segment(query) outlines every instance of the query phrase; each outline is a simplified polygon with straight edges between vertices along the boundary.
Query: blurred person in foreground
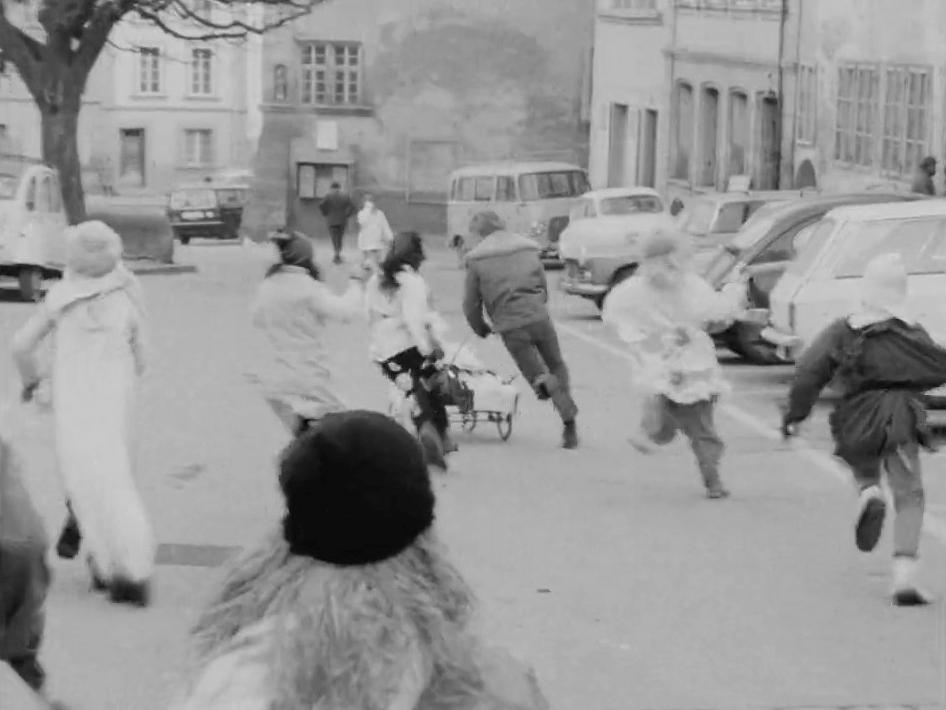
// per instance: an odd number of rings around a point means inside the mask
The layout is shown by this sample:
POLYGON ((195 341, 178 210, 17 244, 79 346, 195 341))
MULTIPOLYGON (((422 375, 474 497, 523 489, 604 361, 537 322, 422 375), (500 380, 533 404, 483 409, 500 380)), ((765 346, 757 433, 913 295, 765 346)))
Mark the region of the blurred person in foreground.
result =
POLYGON ((472 331, 482 339, 497 332, 526 380, 541 400, 551 400, 563 423, 562 447, 574 450, 579 444, 576 420, 578 409, 571 395, 570 376, 548 308, 548 285, 538 246, 535 241, 506 231, 506 225, 495 212, 485 211, 474 216, 469 229, 481 241, 465 255, 467 270, 463 306, 466 319, 472 331))
POLYGON ((730 496, 718 472, 725 446, 715 427, 714 414, 718 398, 728 390, 710 333, 725 329, 745 309, 745 283, 728 284, 720 293, 690 269, 690 255, 685 236, 672 231, 658 230, 642 239, 640 245, 640 266, 633 276, 614 287, 604 302, 602 320, 628 345, 633 361, 632 381, 644 395, 641 420, 628 439, 642 453, 652 453, 656 447, 670 443, 679 431, 689 439, 709 499, 722 499, 730 496))
POLYGON ((424 456, 416 440, 392 419, 375 412, 353 411, 328 416, 293 442, 282 456, 279 479, 287 509, 281 525, 256 548, 234 562, 193 630, 194 678, 175 710, 480 710, 543 710, 548 707, 530 670, 507 654, 481 645, 469 630, 474 598, 460 574, 450 563, 433 530, 435 499, 424 456))
POLYGON ((88 221, 68 229, 66 237, 66 268, 62 279, 52 286, 32 317, 13 337, 14 357, 24 384, 23 399, 28 401, 41 383, 38 349, 48 337, 53 341, 51 392, 58 465, 73 517, 70 521, 86 542, 93 589, 109 592, 113 602, 147 606, 149 598, 149 583, 154 567, 155 542, 148 517, 133 476, 132 421, 137 383, 145 368, 143 296, 137 279, 121 263, 122 243, 119 235, 102 221, 88 221))
POLYGON ((337 295, 322 281, 316 265, 311 240, 297 233, 278 232, 271 237, 278 250, 279 261, 271 266, 259 287, 251 308, 252 323, 263 335, 268 346, 267 360, 258 374, 267 401, 280 420, 292 434, 297 434, 307 425, 328 413, 347 409, 334 388, 331 357, 332 350, 343 342, 343 336, 328 329, 331 322, 347 322, 363 313, 363 292, 355 279, 345 294, 337 295))
POLYGON ((898 606, 928 605, 931 597, 917 586, 916 572, 925 505, 919 450, 933 448, 921 394, 946 384, 946 349, 937 344, 919 323, 908 303, 908 275, 899 254, 884 254, 873 259, 865 269, 859 306, 847 316, 835 321, 820 333, 799 359, 783 419, 783 435, 794 435, 799 423, 807 419, 822 390, 833 382, 842 395, 829 420, 837 456, 851 468, 860 493, 854 540, 859 550, 870 553, 880 541, 888 504, 880 487, 882 470, 886 472, 895 507, 892 600, 898 606))

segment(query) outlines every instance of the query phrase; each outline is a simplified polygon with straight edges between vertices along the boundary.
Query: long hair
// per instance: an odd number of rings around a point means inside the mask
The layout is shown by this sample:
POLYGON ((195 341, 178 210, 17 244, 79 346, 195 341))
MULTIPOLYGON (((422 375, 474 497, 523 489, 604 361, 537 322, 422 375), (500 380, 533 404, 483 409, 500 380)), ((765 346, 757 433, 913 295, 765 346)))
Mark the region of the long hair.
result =
POLYGON ((233 649, 238 633, 262 621, 273 624, 272 644, 267 647, 266 662, 275 709, 292 710, 325 702, 326 706, 384 710, 402 680, 404 652, 417 643, 433 664, 433 676, 423 696, 423 707, 470 708, 483 687, 482 677, 473 656, 475 652, 467 627, 474 603, 473 594, 429 531, 421 535, 409 549, 378 564, 353 567, 338 567, 290 553, 281 532, 274 532, 261 546, 232 564, 191 634, 198 673, 213 659, 233 649))
POLYGON ((380 282, 381 290, 390 293, 397 290, 399 286, 396 277, 407 266, 416 269, 425 258, 421 236, 417 231, 405 231, 399 233, 395 238, 387 255, 380 266, 381 273, 380 282))

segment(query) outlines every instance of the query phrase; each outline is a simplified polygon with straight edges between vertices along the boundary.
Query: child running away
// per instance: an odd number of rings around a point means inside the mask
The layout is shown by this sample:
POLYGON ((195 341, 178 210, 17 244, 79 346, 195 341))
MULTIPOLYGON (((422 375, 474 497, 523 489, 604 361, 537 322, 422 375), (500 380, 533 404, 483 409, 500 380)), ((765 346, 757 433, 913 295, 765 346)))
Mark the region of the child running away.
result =
POLYGON ((917 322, 907 303, 908 287, 906 270, 898 254, 876 256, 865 268, 860 307, 846 317, 837 320, 818 335, 799 360, 783 420, 783 434, 792 435, 797 425, 808 417, 823 388, 833 381, 843 396, 829 419, 837 456, 850 466, 861 492, 855 528, 855 543, 860 551, 871 552, 879 542, 888 506, 880 487, 881 469, 886 471, 896 513, 894 524, 893 601, 898 606, 928 605, 930 597, 916 585, 916 570, 925 503, 919 456, 919 447, 932 448, 921 394, 946 384, 946 353, 917 322))
POLYGON ((728 498, 729 493, 722 483, 719 468, 724 446, 714 424, 714 409, 718 398, 727 389, 717 357, 714 343, 707 331, 723 330, 745 307, 745 284, 732 283, 718 293, 704 280, 689 269, 687 243, 682 235, 660 230, 642 239, 640 246, 640 265, 637 273, 614 288, 605 301, 602 318, 629 345, 634 364, 632 380, 645 396, 640 431, 631 432, 630 442, 642 453, 652 453, 655 445, 669 444, 679 430, 687 437, 694 452, 708 497, 712 499, 728 498))
POLYGON ((435 499, 424 455, 416 439, 393 419, 376 412, 353 411, 328 415, 292 443, 282 457, 279 480, 286 504, 285 517, 259 547, 236 561, 195 628, 194 681, 175 710, 297 710, 307 709, 344 710, 546 710, 547 706, 530 670, 502 651, 482 646, 469 627, 474 602, 471 590, 448 559, 433 530, 435 499))

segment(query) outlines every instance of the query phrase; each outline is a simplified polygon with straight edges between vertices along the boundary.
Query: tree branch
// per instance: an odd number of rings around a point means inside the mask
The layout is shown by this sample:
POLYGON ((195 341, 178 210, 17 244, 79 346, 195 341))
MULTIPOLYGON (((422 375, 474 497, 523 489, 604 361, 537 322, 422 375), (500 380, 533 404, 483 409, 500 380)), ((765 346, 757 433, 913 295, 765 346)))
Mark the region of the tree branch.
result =
POLYGON ((37 86, 39 76, 38 67, 43 58, 43 45, 12 24, 7 17, 1 1, 0 3, 0 48, 3 52, 15 66, 22 79, 32 93, 37 86))
POLYGON ((219 23, 194 12, 184 0, 161 0, 161 8, 147 7, 142 3, 136 4, 133 10, 138 16, 154 25, 170 36, 184 40, 195 41, 205 41, 225 39, 243 39, 252 34, 260 34, 278 28, 310 13, 314 6, 321 4, 325 0, 259 0, 255 3, 246 3, 282 9, 286 12, 272 21, 264 21, 257 25, 233 18, 232 14, 227 22, 219 23), (185 29, 173 26, 160 15, 172 9, 182 18, 196 24, 199 28, 185 29))
POLYGON ((80 44, 75 54, 74 69, 77 78, 84 84, 88 75, 104 48, 111 32, 115 25, 131 9, 132 0, 121 0, 121 2, 105 2, 96 7, 90 19, 82 31, 80 44))

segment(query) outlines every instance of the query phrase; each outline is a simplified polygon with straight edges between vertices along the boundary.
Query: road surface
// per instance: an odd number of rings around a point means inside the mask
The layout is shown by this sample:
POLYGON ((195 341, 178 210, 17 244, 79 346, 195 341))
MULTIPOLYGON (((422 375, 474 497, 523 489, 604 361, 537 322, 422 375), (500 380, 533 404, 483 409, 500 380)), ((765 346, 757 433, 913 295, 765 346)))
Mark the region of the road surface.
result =
MULTIPOLYGON (((571 453, 559 449, 560 427, 551 408, 524 391, 512 438, 504 444, 489 425, 457 436, 461 447, 449 476, 437 478, 440 532, 481 597, 481 632, 533 662, 553 708, 599 710, 824 707, 943 707, 946 700, 946 617, 942 603, 927 609, 897 610, 887 601, 890 540, 871 556, 857 553, 852 542, 853 493, 847 475, 832 462, 823 406, 804 431, 804 442, 788 447, 777 437, 775 399, 784 392, 790 368, 760 368, 726 362, 736 392, 720 406, 719 426, 728 446, 723 477, 735 495, 728 501, 705 501, 694 464, 682 441, 655 457, 642 457, 624 442, 636 409, 627 389, 627 364, 618 342, 605 332, 591 305, 556 292, 553 305, 579 405, 582 448, 571 453)), ((224 556, 256 539, 279 519, 281 507, 274 476, 274 459, 286 436, 245 375, 262 352, 247 323, 247 306, 269 255, 264 248, 199 242, 179 249, 180 259, 200 267, 197 274, 143 277, 152 325, 153 363, 143 385, 138 462, 143 493, 161 544, 154 606, 145 611, 116 607, 90 592, 83 564, 55 560, 44 657, 53 696, 70 702, 76 710, 157 710, 168 706, 185 663, 186 634, 224 556)), ((24 449, 39 506, 54 537, 64 512, 53 465, 48 424, 34 412, 13 406, 6 425, 24 449)), ((353 406, 384 408, 386 384, 368 361, 365 327, 356 323, 331 332, 342 363, 338 384, 353 406)), ((924 581, 935 592, 946 593, 946 460, 936 455, 925 458, 931 512, 924 547, 924 581)), ((461 277, 451 253, 435 252, 425 270, 458 339, 466 336, 460 313, 461 277)), ((12 289, 0 305, 0 327, 7 340, 32 307, 15 302, 12 289)), ((514 374, 511 361, 494 338, 475 345, 480 356, 501 373, 514 374)), ((4 402, 17 392, 8 358, 0 366, 4 402)))

